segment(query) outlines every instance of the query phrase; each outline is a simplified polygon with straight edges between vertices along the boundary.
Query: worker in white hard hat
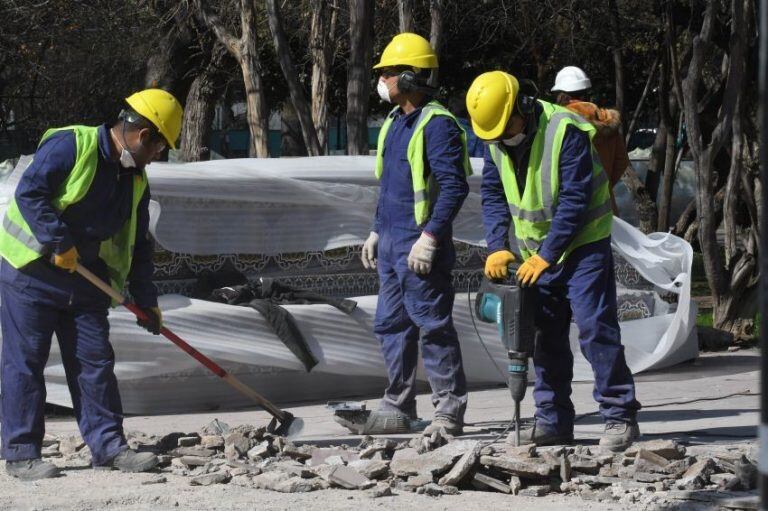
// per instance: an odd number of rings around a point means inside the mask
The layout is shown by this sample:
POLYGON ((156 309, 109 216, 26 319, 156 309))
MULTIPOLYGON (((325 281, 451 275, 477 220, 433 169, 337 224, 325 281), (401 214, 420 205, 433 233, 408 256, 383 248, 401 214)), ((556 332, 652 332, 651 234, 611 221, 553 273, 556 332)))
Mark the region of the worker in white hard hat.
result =
POLYGON ((597 132, 593 139, 593 144, 609 179, 609 184, 612 208, 615 215, 619 214, 614 194, 613 189, 630 164, 625 143, 621 130, 621 113, 614 109, 601 108, 590 101, 591 81, 583 70, 574 66, 567 66, 559 71, 551 91, 557 94, 557 103, 579 114, 595 126, 597 132))

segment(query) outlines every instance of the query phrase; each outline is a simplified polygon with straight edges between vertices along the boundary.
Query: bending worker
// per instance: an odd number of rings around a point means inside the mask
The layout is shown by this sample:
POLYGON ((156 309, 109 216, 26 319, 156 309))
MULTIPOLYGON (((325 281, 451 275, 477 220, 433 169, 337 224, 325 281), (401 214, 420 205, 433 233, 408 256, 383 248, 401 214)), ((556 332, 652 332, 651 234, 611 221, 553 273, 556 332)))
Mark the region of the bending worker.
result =
POLYGON ((409 420, 417 418, 415 395, 417 366, 420 338, 425 370, 433 392, 434 418, 425 435, 444 427, 448 434, 461 434, 467 400, 466 383, 460 347, 452 316, 454 295, 450 274, 456 260, 452 238, 452 223, 468 193, 467 176, 471 174, 464 132, 450 112, 431 97, 436 90, 426 85, 430 69, 439 67, 437 57, 427 40, 415 34, 403 33, 394 37, 384 50, 380 62, 373 68, 381 71, 377 89, 382 100, 396 105, 387 116, 379 134, 375 174, 380 180, 380 194, 373 229, 363 247, 362 258, 365 267, 378 269, 380 284, 374 331, 380 342, 390 381, 378 410, 371 415, 369 431, 376 434, 408 431, 409 420))
POLYGON ((621 115, 617 110, 598 107, 596 104, 589 102, 592 84, 589 78, 583 70, 574 66, 566 66, 558 72, 554 85, 550 92, 557 93, 557 104, 577 113, 596 127, 596 132, 592 140, 595 148, 609 180, 609 187, 612 209, 615 215, 619 214, 613 190, 615 186, 629 166, 630 162, 623 136, 620 131, 621 125, 621 115))
POLYGON ((182 108, 173 96, 162 90, 148 89, 127 97, 127 107, 114 124, 95 127, 77 125, 48 130, 18 184, 13 201, 8 206, 0 233, 0 286, 2 338, 2 453, 9 475, 28 480, 58 476, 57 466, 40 460, 44 430, 44 406, 46 395, 43 374, 51 346, 52 334, 56 334, 79 429, 92 454, 94 468, 113 468, 133 472, 149 470, 157 464, 156 455, 128 450, 122 426, 122 407, 114 370, 115 355, 109 341, 109 297, 74 271, 78 263, 120 289, 127 279, 131 297, 150 319, 139 324, 158 335, 162 323, 153 276, 153 245, 148 233, 150 192, 144 167, 160 156, 167 146, 174 147, 181 130, 182 108))
POLYGON ((613 450, 623 450, 640 435, 635 415, 641 406, 635 398, 634 381, 626 363, 620 336, 610 235, 612 222, 607 176, 592 149, 591 140, 595 133, 594 126, 569 110, 521 93, 518 80, 506 72, 494 71, 478 76, 468 91, 467 105, 476 134, 488 142, 481 189, 484 224, 489 253, 485 268, 486 277, 506 278, 509 264, 515 261, 509 242, 510 221, 514 222, 515 242, 523 260, 516 274, 520 285, 537 287, 538 302, 535 321, 539 334, 533 358, 536 380, 533 393, 536 406, 534 427, 523 437, 539 446, 573 442, 574 407, 570 399, 573 362, 569 341, 569 329, 572 316, 578 326, 580 347, 592 367, 595 378, 594 395, 605 423, 605 431, 599 446, 613 450))

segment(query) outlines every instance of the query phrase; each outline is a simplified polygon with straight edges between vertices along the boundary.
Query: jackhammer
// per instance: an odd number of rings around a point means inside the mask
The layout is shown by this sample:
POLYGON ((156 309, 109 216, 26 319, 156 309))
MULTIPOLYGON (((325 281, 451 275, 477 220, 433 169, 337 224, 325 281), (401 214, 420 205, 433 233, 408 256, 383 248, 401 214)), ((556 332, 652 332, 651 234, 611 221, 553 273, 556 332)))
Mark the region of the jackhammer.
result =
POLYGON ((509 359, 508 372, 508 384, 514 404, 514 418, 516 445, 520 446, 520 405, 526 393, 529 358, 533 356, 536 332, 534 321, 535 309, 535 290, 529 287, 519 287, 512 271, 511 276, 505 282, 483 280, 475 300, 475 313, 477 318, 484 322, 497 324, 502 343, 507 350, 509 359))

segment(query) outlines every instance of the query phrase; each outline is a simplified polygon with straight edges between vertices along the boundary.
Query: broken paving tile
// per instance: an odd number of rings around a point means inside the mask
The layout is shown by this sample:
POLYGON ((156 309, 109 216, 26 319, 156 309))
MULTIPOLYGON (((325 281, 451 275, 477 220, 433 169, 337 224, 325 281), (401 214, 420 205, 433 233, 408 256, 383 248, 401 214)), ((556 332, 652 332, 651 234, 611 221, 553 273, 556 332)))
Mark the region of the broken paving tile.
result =
POLYGON ((209 449, 204 448, 200 446, 195 446, 191 447, 179 447, 173 450, 169 454, 177 457, 184 456, 213 457, 216 453, 216 451, 209 449))
POLYGON ((352 468, 345 466, 334 466, 332 470, 323 478, 332 484, 347 489, 364 489, 372 486, 371 481, 352 468))
POLYGON ((419 488, 426 485, 434 482, 433 476, 431 474, 423 473, 414 476, 410 476, 403 484, 404 489, 411 491, 415 491, 419 488))
POLYGON ((635 470, 642 472, 666 472, 666 467, 669 465, 670 461, 662 456, 646 449, 640 448, 635 455, 635 470))
POLYGON ((583 474, 594 475, 598 474, 600 469, 600 465, 595 459, 584 456, 578 456, 574 455, 570 460, 571 468, 573 472, 578 472, 583 474))
POLYGON ((435 497, 443 495, 444 493, 443 487, 437 484, 433 483, 429 483, 421 487, 417 493, 425 494, 426 495, 435 497))
POLYGON ((230 426, 226 423, 222 422, 217 419, 214 419, 200 430, 203 435, 215 436, 213 435, 223 436, 227 434, 230 430, 230 426))
POLYGON ((186 436, 184 437, 178 437, 177 442, 178 447, 191 447, 200 444, 200 436, 186 436))
POLYGON ((311 447, 307 446, 308 445, 297 446, 291 442, 286 442, 282 450, 283 455, 299 461, 304 461, 312 457, 311 451, 311 447))
POLYGON ((523 486, 522 483, 521 479, 517 476, 512 475, 510 479, 509 486, 512 494, 514 495, 518 495, 523 486))
POLYGON ((197 456, 183 456, 178 459, 184 466, 189 467, 203 466, 210 462, 210 458, 197 456))
POLYGON ((436 476, 440 475, 448 471, 456 461, 468 451, 476 446, 476 441, 457 440, 432 451, 420 455, 415 449, 408 448, 396 451, 390 465, 393 474, 400 476, 416 475, 422 473, 427 473, 436 476))
POLYGON ((710 479, 711 483, 718 485, 719 488, 726 490, 733 490, 737 489, 740 485, 740 481, 738 476, 734 474, 728 473, 720 473, 716 474, 711 474, 710 479))
POLYGON ((394 494, 391 487, 388 484, 380 483, 370 491, 371 498, 379 498, 384 497, 393 496, 394 494))
POLYGON ((548 476, 553 472, 550 465, 535 458, 529 460, 525 460, 507 457, 500 457, 482 456, 479 461, 482 465, 495 467, 514 475, 525 478, 536 478, 548 476))
POLYGON ((709 483, 709 477, 716 471, 716 463, 710 458, 705 458, 695 463, 684 473, 679 482, 682 485, 686 487, 686 489, 698 489, 702 488, 709 483))
POLYGON ((200 445, 204 448, 212 449, 216 449, 223 448, 225 444, 223 436, 219 435, 205 435, 200 438, 200 445))
POLYGON ((190 481, 189 485, 207 486, 215 484, 221 484, 229 482, 230 478, 229 474, 225 472, 216 472, 212 473, 193 477, 190 481))
POLYGON ((74 454, 80 450, 85 447, 85 443, 79 435, 70 435, 60 439, 58 447, 59 452, 63 455, 66 456, 74 454))
POLYGON ((381 460, 372 460, 363 459, 351 462, 350 462, 348 466, 358 471, 360 474, 369 479, 380 479, 387 476, 389 473, 389 462, 381 460))
POLYGON ((230 446, 236 451, 239 456, 245 456, 248 451, 250 450, 253 445, 252 440, 242 432, 236 430, 225 437, 225 448, 230 446))
POLYGON ((59 444, 54 444, 41 448, 41 457, 45 458, 50 457, 59 457, 62 455, 59 449, 59 444))
POLYGON ((518 495, 523 496, 538 497, 546 495, 551 492, 550 486, 546 485, 532 485, 527 487, 520 490, 518 495))
POLYGON ((324 464, 329 457, 336 456, 340 456, 344 462, 348 463, 359 459, 359 455, 355 452, 337 448, 314 448, 311 452, 311 458, 308 462, 308 465, 313 466, 318 466, 324 464))
POLYGON ((500 492, 510 494, 512 491, 509 484, 505 484, 504 482, 477 471, 473 476, 471 481, 473 486, 479 489, 489 488, 500 492))
POLYGON ((445 476, 440 479, 439 484, 444 486, 449 485, 457 485, 469 472, 475 465, 479 457, 479 450, 481 445, 479 442, 475 442, 474 446, 468 449, 445 476))
POLYGON ((640 449, 644 449, 653 453, 661 456, 668 460, 677 460, 685 458, 686 451, 685 447, 672 440, 651 440, 649 441, 636 442, 625 451, 625 455, 634 457, 640 449))
POLYGON ((252 447, 246 454, 247 458, 253 461, 264 459, 268 458, 271 454, 271 445, 269 441, 265 440, 260 443, 252 447))

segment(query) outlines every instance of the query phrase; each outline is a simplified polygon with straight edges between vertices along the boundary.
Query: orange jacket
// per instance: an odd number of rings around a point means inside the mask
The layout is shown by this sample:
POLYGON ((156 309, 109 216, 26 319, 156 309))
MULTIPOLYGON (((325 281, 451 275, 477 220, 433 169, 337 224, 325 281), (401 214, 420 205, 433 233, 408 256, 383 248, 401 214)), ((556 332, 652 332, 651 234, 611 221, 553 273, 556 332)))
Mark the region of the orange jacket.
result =
POLYGON ((616 110, 600 108, 592 103, 573 100, 565 106, 565 107, 579 114, 596 127, 597 133, 592 141, 609 179, 611 199, 614 214, 619 214, 614 196, 613 188, 630 164, 624 140, 619 129, 621 125, 620 113, 616 110))

